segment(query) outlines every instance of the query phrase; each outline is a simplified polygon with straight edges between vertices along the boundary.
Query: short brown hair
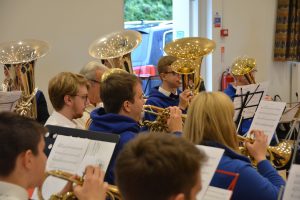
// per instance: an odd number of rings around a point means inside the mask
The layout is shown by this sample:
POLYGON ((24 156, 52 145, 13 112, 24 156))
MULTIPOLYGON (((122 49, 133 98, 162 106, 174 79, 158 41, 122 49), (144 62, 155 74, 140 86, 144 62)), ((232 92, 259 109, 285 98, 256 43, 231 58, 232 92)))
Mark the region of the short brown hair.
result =
POLYGON ((134 88, 136 85, 141 83, 137 76, 127 73, 112 73, 104 80, 103 81, 100 87, 100 96, 103 102, 105 111, 108 113, 118 113, 121 109, 123 102, 128 100, 134 103, 134 99, 135 93, 134 88))
POLYGON ((87 87, 88 90, 89 86, 88 80, 81 74, 76 74, 69 72, 61 72, 54 77, 49 81, 48 88, 48 92, 50 100, 55 110, 58 111, 62 109, 64 105, 64 96, 67 95, 76 95, 78 91, 78 87, 83 85, 87 87))
POLYGON ((115 170, 116 182, 124 199, 133 200, 167 200, 173 195, 184 193, 188 199, 191 190, 197 182, 199 170, 202 164, 206 159, 206 155, 195 147, 193 144, 182 138, 164 134, 155 134, 145 133, 138 136, 133 140, 126 144, 122 151, 119 154, 116 160, 115 170))
POLYGON ((38 155, 38 145, 41 139, 43 139, 44 134, 47 132, 47 129, 34 120, 20 116, 14 113, 6 112, 2 112, 0 115, 0 176, 9 176, 11 172, 15 169, 16 160, 19 155, 20 154, 30 149, 34 155, 38 155))
POLYGON ((168 67, 175 61, 177 60, 177 58, 172 56, 164 56, 162 57, 161 57, 158 63, 157 69, 159 74, 162 73, 166 72, 168 71, 168 67))

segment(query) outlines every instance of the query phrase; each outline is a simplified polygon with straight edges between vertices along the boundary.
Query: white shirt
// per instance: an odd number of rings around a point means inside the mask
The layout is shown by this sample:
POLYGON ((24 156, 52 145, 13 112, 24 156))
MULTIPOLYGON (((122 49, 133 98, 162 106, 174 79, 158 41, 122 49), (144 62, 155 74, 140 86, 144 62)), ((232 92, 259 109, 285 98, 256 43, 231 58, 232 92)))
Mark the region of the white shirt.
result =
POLYGON ((45 124, 45 126, 48 125, 52 125, 65 127, 72 128, 81 128, 79 127, 78 127, 74 121, 70 120, 66 117, 58 112, 54 111, 53 112, 49 118, 47 120, 45 124))
POLYGON ((25 189, 20 186, 13 184, 1 181, 0 182, 0 200, 28 200, 28 193, 25 189))
MULTIPOLYGON (((160 92, 166 96, 169 97, 171 93, 172 92, 170 92, 166 90, 161 87, 159 87, 158 90, 160 92)), ((176 89, 175 95, 177 95, 177 91, 176 89)))

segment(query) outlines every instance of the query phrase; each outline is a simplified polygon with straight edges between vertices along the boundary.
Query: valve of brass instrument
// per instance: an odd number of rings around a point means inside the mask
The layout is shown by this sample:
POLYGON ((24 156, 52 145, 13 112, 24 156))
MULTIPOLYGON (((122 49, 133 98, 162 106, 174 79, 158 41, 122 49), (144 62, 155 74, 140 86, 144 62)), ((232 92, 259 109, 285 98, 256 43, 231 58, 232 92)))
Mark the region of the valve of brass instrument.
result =
MULTIPOLYGON (((164 132, 169 133, 170 131, 168 125, 168 120, 170 117, 170 109, 168 108, 161 108, 156 106, 150 105, 144 105, 144 112, 146 112, 150 114, 156 115, 157 117, 155 121, 149 121, 147 120, 143 121, 143 125, 149 127, 150 132, 164 132)), ((183 124, 186 117, 186 115, 181 115, 182 121, 183 124)))

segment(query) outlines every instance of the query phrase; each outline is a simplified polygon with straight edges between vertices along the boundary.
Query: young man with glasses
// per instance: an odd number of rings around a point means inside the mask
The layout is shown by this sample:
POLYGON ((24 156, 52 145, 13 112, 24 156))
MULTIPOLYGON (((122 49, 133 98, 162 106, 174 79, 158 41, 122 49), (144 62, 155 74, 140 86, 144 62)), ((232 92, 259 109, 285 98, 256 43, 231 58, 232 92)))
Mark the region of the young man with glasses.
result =
MULTIPOLYGON (((192 92, 188 89, 182 92, 178 89, 181 85, 181 75, 171 70, 171 64, 177 59, 172 56, 164 56, 160 58, 158 64, 157 69, 162 82, 162 83, 159 87, 155 87, 150 91, 150 95, 145 104, 148 105, 152 105, 157 106, 162 108, 166 108, 172 106, 178 106, 185 113, 192 96, 192 92)), ((156 118, 156 116, 151 114, 145 113, 145 119, 147 120, 154 121, 156 118)))
POLYGON ((48 90, 50 100, 54 109, 53 113, 51 115, 48 119, 45 125, 54 125, 67 127, 74 128, 79 128, 83 129, 85 128, 80 126, 80 125, 75 123, 74 119, 81 118, 83 114, 85 108, 89 103, 88 94, 88 90, 90 86, 88 80, 82 75, 69 72, 61 72, 54 77, 49 81, 48 90))
POLYGON ((103 73, 109 69, 106 66, 99 62, 95 61, 91 61, 82 68, 79 73, 85 77, 88 81, 90 85, 89 89, 88 90, 88 97, 90 104, 87 105, 84 110, 83 115, 81 118, 75 119, 75 122, 81 126, 87 128, 88 122, 90 118, 90 114, 94 109, 99 107, 103 107, 103 105, 102 101, 100 97, 100 83, 103 73))

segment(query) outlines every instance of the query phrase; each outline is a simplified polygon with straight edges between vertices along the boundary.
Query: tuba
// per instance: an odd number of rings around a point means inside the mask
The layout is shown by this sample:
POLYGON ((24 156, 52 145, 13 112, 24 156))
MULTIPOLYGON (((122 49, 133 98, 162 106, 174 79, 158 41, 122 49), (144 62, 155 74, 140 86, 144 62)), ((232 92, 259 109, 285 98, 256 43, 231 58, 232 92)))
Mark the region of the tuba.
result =
POLYGON ((22 95, 17 104, 14 111, 21 115, 36 119, 37 115, 37 112, 35 95, 37 91, 35 87, 34 70, 35 63, 37 59, 47 54, 49 50, 49 46, 47 42, 30 39, 26 39, 28 40, 14 41, 0 44, 0 63, 4 64, 4 72, 5 78, 3 86, 3 91, 8 92, 18 90, 22 91, 22 95))
POLYGON ((231 73, 236 76, 245 76, 245 77, 249 83, 250 84, 255 84, 256 82, 254 77, 251 72, 254 72, 256 68, 256 62, 254 58, 243 57, 241 58, 237 58, 234 62, 231 67, 231 73))
MULTIPOLYGON (((78 185, 82 185, 84 181, 82 177, 78 178, 73 178, 76 177, 72 174, 64 171, 58 170, 52 170, 47 172, 46 172, 44 181, 49 176, 51 176, 63 179, 69 181, 78 185)), ((121 196, 119 191, 117 187, 113 185, 108 185, 107 197, 109 197, 106 199, 113 200, 121 200, 121 196)), ((56 194, 51 195, 50 199, 53 200, 69 200, 73 199, 73 200, 77 199, 73 192, 68 192, 60 195, 56 194)), ((38 187, 38 196, 39 200, 44 200, 44 198, 42 194, 42 186, 44 185, 42 185, 38 187)))
MULTIPOLYGON (((292 146, 288 141, 284 141, 279 143, 275 146, 269 146, 267 149, 267 159, 270 161, 274 168, 278 169, 282 169, 286 167, 289 163, 291 159, 292 155, 292 146)), ((253 157, 251 157, 247 149, 244 145, 240 145, 239 149, 241 153, 250 159, 253 166, 256 166, 257 164, 253 157)), ((250 138, 242 137, 244 136, 237 135, 240 143, 248 142, 253 143, 255 139, 250 138)))
POLYGON ((133 74, 133 71, 131 57, 131 52, 142 42, 142 37, 140 33, 136 31, 130 30, 123 30, 123 31, 112 33, 94 41, 89 48, 89 54, 93 57, 101 60, 103 64, 110 68, 120 68, 132 74, 133 74))
POLYGON ((188 89, 192 90, 195 95, 200 91, 201 82, 203 81, 200 74, 201 68, 202 60, 204 56, 210 53, 214 50, 216 46, 215 42, 206 38, 196 37, 189 37, 187 38, 182 38, 169 43, 165 46, 164 50, 168 55, 176 57, 177 59, 171 66, 172 70, 181 75, 182 81, 182 90, 188 89))

